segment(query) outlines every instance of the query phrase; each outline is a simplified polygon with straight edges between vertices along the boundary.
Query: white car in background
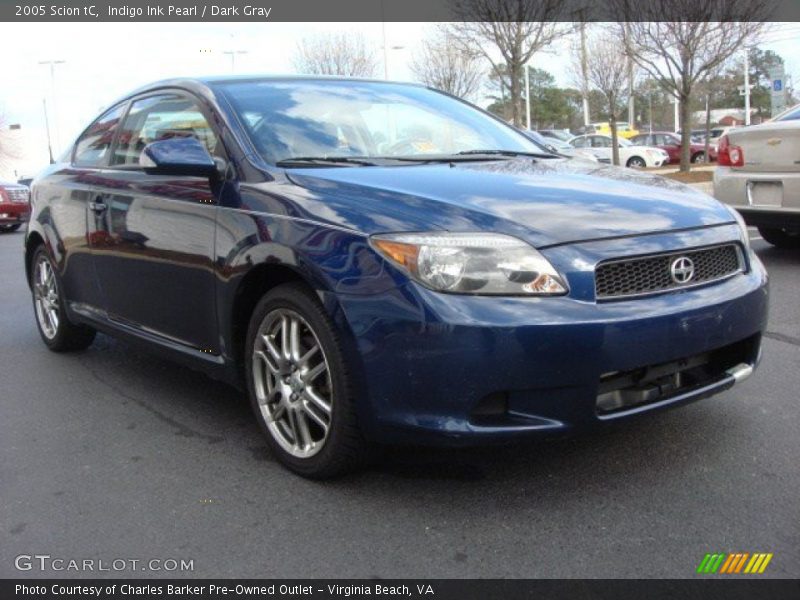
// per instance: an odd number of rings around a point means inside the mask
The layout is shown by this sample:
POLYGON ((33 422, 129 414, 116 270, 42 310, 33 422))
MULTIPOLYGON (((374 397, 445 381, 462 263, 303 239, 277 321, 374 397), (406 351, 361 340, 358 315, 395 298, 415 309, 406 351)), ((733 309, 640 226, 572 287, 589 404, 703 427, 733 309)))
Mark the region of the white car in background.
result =
POLYGON ((529 139, 541 146, 548 151, 570 157, 581 158, 589 161, 598 162, 598 159, 587 149, 579 149, 559 139, 546 137, 537 131, 523 129, 519 130, 529 139))
MULTIPOLYGON (((623 138, 618 138, 620 164, 629 167, 639 168, 652 167, 659 167, 669 162, 669 157, 667 153, 659 148, 648 146, 637 146, 623 138)), ((588 150, 601 162, 612 163, 612 155, 613 145, 611 136, 600 134, 590 134, 573 137, 569 143, 575 148, 588 150)))
POLYGON ((720 137, 718 151, 718 166, 714 173, 714 197, 738 209, 748 225, 756 226, 766 241, 778 247, 800 248, 800 103, 766 123, 735 129, 720 137))

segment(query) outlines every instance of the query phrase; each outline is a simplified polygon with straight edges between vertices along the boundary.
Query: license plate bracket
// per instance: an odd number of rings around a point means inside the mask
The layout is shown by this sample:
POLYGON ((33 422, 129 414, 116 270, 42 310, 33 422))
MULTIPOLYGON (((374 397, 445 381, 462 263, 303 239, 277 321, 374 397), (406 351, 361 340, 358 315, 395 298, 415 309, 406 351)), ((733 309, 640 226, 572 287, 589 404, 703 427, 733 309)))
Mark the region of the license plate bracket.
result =
POLYGON ((769 206, 778 207, 782 206, 783 198, 783 185, 781 181, 748 181, 747 188, 748 204, 756 206, 769 206))

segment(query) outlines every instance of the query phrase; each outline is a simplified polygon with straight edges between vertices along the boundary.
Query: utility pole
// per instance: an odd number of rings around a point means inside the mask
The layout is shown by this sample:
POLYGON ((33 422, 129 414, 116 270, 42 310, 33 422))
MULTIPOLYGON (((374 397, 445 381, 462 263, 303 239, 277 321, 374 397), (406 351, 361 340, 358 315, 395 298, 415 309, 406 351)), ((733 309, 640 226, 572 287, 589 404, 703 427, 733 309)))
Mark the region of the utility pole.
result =
MULTIPOLYGON (((634 87, 633 74, 633 60, 629 54, 627 63, 629 84, 628 110, 628 118, 629 128, 633 129, 635 125, 634 87)), ((629 24, 626 23, 625 32, 626 30, 626 37, 629 36, 629 24)), ((627 40, 625 45, 627 46, 627 40)))
POLYGON ((588 127, 590 120, 588 98, 588 71, 587 48, 586 40, 585 21, 581 20, 580 25, 581 51, 581 69, 582 77, 583 107, 584 127, 588 127))
POLYGON ((530 88, 529 65, 527 64, 524 65, 525 73, 525 78, 526 100, 526 125, 528 130, 532 129, 531 128, 531 115, 530 92, 530 88))
POLYGON ((48 147, 49 161, 50 165, 55 163, 52 150, 52 146, 48 115, 47 112, 47 107, 46 98, 42 97, 43 106, 45 123, 48 147))
POLYGON ((745 47, 744 68, 744 87, 745 109, 745 125, 750 125, 750 96, 749 73, 749 47, 745 47))
POLYGON ((67 61, 55 59, 39 61, 39 65, 49 65, 51 90, 51 108, 53 120, 53 131, 56 145, 58 146, 59 142, 59 131, 57 111, 55 76, 55 65, 63 64, 67 61))

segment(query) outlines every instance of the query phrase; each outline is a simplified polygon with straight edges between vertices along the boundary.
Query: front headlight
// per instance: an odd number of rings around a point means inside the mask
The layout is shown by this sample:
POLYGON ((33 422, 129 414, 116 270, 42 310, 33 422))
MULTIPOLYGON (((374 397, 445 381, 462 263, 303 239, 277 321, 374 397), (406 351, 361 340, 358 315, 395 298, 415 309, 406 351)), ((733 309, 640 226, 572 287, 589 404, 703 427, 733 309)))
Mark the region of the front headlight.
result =
POLYGON ((564 280, 547 260, 536 249, 519 239, 501 234, 487 233, 462 233, 433 232, 429 233, 407 233, 376 235, 370 238, 370 245, 383 256, 404 270, 414 279, 427 287, 437 291, 467 294, 506 295, 556 295, 565 294, 568 288, 564 280))

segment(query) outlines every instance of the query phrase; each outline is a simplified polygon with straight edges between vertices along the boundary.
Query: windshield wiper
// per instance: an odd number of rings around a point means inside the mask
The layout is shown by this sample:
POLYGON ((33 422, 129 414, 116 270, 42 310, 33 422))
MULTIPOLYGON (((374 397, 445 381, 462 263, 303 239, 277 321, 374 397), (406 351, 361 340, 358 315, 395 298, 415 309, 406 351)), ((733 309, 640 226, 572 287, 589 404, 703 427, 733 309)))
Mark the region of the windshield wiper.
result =
POLYGON ((316 166, 327 166, 331 167, 342 166, 376 166, 376 163, 363 157, 335 156, 304 156, 300 157, 292 157, 281 160, 276 163, 276 166, 286 168, 316 166))
POLYGON ((477 149, 473 150, 469 150, 456 153, 456 156, 473 156, 478 155, 501 156, 515 157, 520 156, 538 158, 559 158, 557 154, 520 151, 493 149, 477 149))

